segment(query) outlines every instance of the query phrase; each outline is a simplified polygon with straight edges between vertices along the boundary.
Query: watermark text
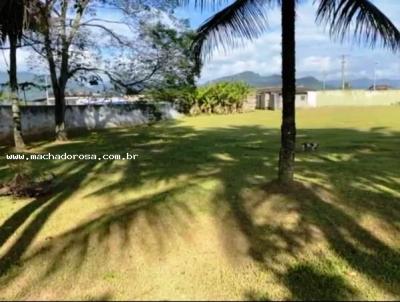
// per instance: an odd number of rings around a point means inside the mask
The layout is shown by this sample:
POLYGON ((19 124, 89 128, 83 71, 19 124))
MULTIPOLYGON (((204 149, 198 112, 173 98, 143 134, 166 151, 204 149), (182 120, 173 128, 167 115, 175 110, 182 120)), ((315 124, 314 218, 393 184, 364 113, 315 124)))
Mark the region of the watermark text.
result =
POLYGON ((130 153, 120 154, 100 154, 102 155, 94 154, 73 154, 63 153, 59 154, 47 153, 34 153, 30 154, 22 153, 14 153, 10 154, 6 154, 6 160, 23 160, 27 161, 40 160, 81 160, 88 161, 93 160, 97 161, 106 160, 138 160, 139 154, 130 153))

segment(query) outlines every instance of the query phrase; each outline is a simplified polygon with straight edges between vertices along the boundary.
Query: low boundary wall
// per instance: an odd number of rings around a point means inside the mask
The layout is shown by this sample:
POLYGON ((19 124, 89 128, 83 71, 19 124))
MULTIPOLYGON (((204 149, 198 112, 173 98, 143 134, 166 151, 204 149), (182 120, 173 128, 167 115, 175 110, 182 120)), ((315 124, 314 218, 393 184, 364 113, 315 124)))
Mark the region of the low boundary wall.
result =
MULTIPOLYGON (((146 103, 133 103, 131 104, 88 105, 68 105, 66 108, 65 120, 67 129, 97 129, 119 127, 125 127, 148 123, 153 121, 176 118, 180 115, 171 103, 160 103, 156 104, 146 103)), ((21 115, 22 131, 24 136, 37 136, 54 133, 55 125, 54 106, 42 105, 34 105, 30 106, 21 106, 21 115)), ((0 105, 0 143, 3 141, 8 141, 12 139, 13 126, 11 106, 7 105, 3 106, 0 105)))

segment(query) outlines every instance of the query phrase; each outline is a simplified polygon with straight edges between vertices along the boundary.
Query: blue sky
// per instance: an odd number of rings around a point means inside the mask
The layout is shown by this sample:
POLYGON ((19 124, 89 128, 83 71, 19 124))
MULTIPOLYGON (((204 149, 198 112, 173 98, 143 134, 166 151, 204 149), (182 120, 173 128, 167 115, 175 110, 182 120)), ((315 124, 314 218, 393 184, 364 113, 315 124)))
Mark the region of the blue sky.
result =
MULTIPOLYGON (((375 67, 378 78, 400 78, 400 53, 394 54, 387 50, 378 48, 374 49, 353 44, 349 41, 342 43, 332 41, 324 28, 316 25, 314 21, 316 8, 313 4, 313 0, 304 0, 297 10, 297 68, 298 76, 314 76, 322 80, 324 73, 327 80, 340 78, 341 56, 346 54, 347 64, 346 72, 348 79, 367 77, 372 78, 375 67)), ((215 50, 210 60, 205 63, 199 82, 205 82, 223 76, 246 71, 253 71, 263 75, 280 74, 281 68, 281 50, 280 13, 279 8, 269 11, 269 28, 265 34, 255 41, 249 42, 246 47, 231 49, 226 53, 215 50)), ((177 17, 189 19, 192 28, 196 28, 215 12, 209 10, 202 13, 191 6, 177 9, 175 13, 177 17)), ((372 0, 377 5, 400 29, 400 0, 372 0)), ((25 49, 18 52, 18 56, 20 71, 28 70, 28 63, 29 51, 25 49)), ((5 66, 1 57, 0 62, 0 70, 4 72, 5 66)), ((104 12, 111 18, 115 11, 104 12)))
MULTIPOLYGON (((341 60, 341 55, 346 55, 347 63, 346 73, 348 78, 373 77, 374 67, 379 78, 400 78, 400 54, 394 54, 387 50, 379 48, 373 49, 353 44, 350 40, 343 43, 332 41, 324 28, 315 24, 315 7, 312 0, 308 0, 299 6, 297 13, 297 71, 299 76, 306 76, 311 75, 321 79, 325 72, 327 80, 340 78, 341 60)), ((205 65, 202 72, 201 82, 222 76, 249 70, 265 75, 274 74, 279 74, 281 69, 281 50, 280 13, 279 9, 273 9, 269 14, 269 29, 262 37, 250 43, 245 47, 231 50, 227 53, 214 51, 212 57, 205 65)), ((400 28, 400 0, 374 0, 373 2, 400 28)), ((178 9, 175 14, 180 17, 189 19, 193 28, 195 28, 213 14, 209 11, 202 13, 192 7, 178 9)))

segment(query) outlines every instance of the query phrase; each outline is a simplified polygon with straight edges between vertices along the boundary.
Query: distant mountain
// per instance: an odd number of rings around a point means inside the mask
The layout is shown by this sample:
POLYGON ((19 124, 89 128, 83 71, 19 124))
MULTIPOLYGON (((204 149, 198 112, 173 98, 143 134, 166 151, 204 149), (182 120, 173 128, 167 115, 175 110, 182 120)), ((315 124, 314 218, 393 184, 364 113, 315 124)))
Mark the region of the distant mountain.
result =
MULTIPOLYGON (((251 71, 247 71, 229 76, 221 77, 213 80, 208 83, 214 83, 226 81, 243 81, 251 86, 256 87, 281 86, 281 76, 277 75, 263 76, 251 71)), ((323 82, 312 76, 307 77, 302 77, 297 79, 297 85, 317 90, 323 90, 323 82)), ((367 89, 373 85, 373 80, 368 78, 361 78, 357 79, 349 80, 351 87, 355 89, 367 89)), ((376 81, 377 85, 388 85, 393 88, 400 88, 400 80, 386 79, 379 79, 376 81)), ((330 80, 326 82, 326 89, 340 89, 342 84, 341 85, 341 80, 330 80)))
MULTIPOLYGON (((19 82, 32 82, 34 79, 35 78, 35 74, 34 73, 26 72, 19 72, 18 74, 18 78, 19 82)), ((5 83, 9 81, 9 78, 8 73, 4 72, 0 72, 0 83, 5 83)))
MULTIPOLYGON (((262 76, 254 72, 248 71, 244 72, 240 73, 234 75, 218 78, 209 82, 210 83, 214 83, 228 81, 242 81, 254 87, 281 86, 281 76, 279 75, 262 76)), ((323 83, 314 77, 308 76, 310 77, 304 77, 297 79, 297 85, 307 87, 313 89, 323 89, 323 83)))
POLYGON ((252 85, 257 86, 258 86, 262 85, 263 81, 263 77, 256 73, 250 71, 247 71, 240 73, 229 76, 219 78, 215 80, 211 81, 212 82, 228 82, 239 81, 243 81, 247 83, 252 83, 252 85))
MULTIPOLYGON (((297 84, 298 86, 302 86, 313 89, 318 90, 322 90, 323 88, 323 82, 320 81, 314 77, 310 76, 306 77, 298 78, 297 80, 297 84)), ((327 84, 326 88, 333 88, 328 85, 327 84)))
MULTIPOLYGON (((83 93, 81 92, 88 93, 93 92, 93 93, 104 90, 102 85, 93 86, 83 85, 76 81, 69 81, 66 90, 68 93, 72 93, 76 92, 83 93)), ((33 87, 26 91, 26 97, 27 101, 30 101, 46 97, 46 93, 45 90, 41 90, 37 88, 33 87)), ((35 73, 27 72, 18 72, 18 82, 20 83, 27 82, 31 82, 38 83, 39 79, 35 73)), ((2 87, 1 84, 7 83, 9 80, 7 72, 0 72, 0 90, 8 90, 8 87, 2 87)), ((20 91, 20 98, 24 99, 23 91, 20 91)), ((53 89, 49 88, 50 95, 52 95, 52 90, 53 89)), ((44 83, 40 83, 38 84, 44 85, 44 83)))

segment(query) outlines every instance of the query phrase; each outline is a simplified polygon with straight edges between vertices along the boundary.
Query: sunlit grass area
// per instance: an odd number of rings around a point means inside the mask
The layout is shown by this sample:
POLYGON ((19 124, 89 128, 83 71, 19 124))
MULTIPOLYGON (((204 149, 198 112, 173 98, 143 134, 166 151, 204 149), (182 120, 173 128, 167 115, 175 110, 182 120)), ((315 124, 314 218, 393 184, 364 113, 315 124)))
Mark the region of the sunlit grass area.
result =
MULTIPOLYGON (((400 299, 400 107, 336 108, 298 110, 298 146, 295 188, 289 191, 274 184, 279 146, 280 112, 260 111, 242 114, 187 117, 180 120, 126 129, 113 129, 76 135, 68 143, 36 142, 30 152, 115 154, 136 153, 140 156, 136 161, 41 161, 30 162, 34 171, 52 171, 58 179, 51 194, 36 199, 0 197, 0 299, 142 299, 250 299, 254 300, 301 299, 400 299), (310 153, 301 152, 300 144, 307 141, 319 142, 320 150, 310 153)), ((8 163, 3 157, 0 168, 1 180, 12 177, 8 163)))

